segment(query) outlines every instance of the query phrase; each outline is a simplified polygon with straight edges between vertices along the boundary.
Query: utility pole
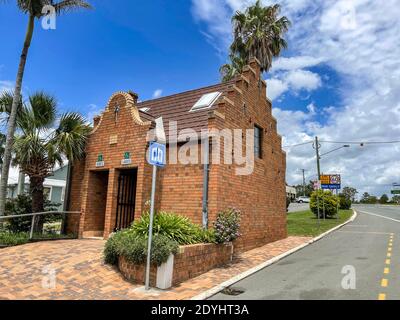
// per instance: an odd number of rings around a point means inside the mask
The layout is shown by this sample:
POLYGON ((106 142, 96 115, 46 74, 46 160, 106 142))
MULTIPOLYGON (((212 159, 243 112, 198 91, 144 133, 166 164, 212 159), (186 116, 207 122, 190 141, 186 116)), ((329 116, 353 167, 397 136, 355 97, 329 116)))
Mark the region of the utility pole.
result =
POLYGON ((318 224, 319 224, 320 217, 319 198, 320 179, 321 178, 320 165, 320 157, 319 150, 320 146, 319 144, 318 137, 316 137, 315 140, 315 145, 317 161, 317 179, 318 183, 317 194, 317 206, 318 224))
POLYGON ((320 181, 321 174, 320 165, 320 158, 319 149, 320 147, 318 137, 316 137, 315 140, 315 145, 317 160, 317 165, 318 177, 318 181, 320 181))

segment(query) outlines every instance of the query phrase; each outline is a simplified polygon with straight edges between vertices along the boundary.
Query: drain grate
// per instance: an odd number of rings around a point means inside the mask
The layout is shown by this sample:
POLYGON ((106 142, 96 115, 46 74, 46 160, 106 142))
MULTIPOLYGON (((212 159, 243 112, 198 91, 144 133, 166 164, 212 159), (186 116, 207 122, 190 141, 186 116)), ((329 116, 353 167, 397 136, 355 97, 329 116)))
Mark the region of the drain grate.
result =
POLYGON ((229 287, 230 288, 226 288, 220 292, 223 293, 221 294, 232 296, 238 296, 246 292, 245 291, 245 290, 241 288, 229 287))

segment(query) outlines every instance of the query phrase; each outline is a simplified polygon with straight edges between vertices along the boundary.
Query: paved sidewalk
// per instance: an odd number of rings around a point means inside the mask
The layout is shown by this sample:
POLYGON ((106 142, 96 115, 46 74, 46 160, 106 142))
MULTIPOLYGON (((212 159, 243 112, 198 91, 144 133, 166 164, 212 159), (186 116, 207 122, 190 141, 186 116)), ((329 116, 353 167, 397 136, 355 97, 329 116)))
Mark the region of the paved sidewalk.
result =
POLYGON ((151 299, 165 299, 176 300, 189 299, 235 276, 268 260, 292 249, 310 240, 310 238, 300 237, 289 237, 289 238, 252 250, 241 255, 231 264, 225 267, 215 269, 196 278, 192 279, 169 291, 155 291, 150 294, 145 294, 140 290, 140 286, 132 284, 126 281, 115 268, 104 264, 102 260, 102 252, 105 242, 101 240, 71 240, 35 243, 0 250, 0 299, 25 300, 59 299, 64 300, 74 299, 79 300, 151 299), (51 281, 55 272, 55 283, 51 281))

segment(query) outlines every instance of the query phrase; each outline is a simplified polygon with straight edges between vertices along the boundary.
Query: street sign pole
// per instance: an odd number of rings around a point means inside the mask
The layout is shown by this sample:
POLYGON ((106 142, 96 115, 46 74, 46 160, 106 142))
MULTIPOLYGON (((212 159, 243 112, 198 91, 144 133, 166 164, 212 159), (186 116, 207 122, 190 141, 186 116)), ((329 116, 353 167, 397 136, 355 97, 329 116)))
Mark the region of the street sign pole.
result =
POLYGON ((148 245, 147 256, 146 273, 145 286, 145 290, 149 290, 150 288, 150 278, 151 256, 151 251, 152 239, 153 227, 155 200, 156 184, 157 170, 157 166, 153 164, 152 188, 151 191, 151 198, 150 219, 149 230, 148 245))

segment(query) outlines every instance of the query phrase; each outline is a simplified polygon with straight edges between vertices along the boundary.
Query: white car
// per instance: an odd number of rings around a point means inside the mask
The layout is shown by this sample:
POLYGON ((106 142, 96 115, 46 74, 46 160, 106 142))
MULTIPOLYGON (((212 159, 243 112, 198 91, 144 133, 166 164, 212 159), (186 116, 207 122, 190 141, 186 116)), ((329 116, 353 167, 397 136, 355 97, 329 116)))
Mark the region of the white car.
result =
POLYGON ((311 198, 302 196, 296 199, 297 204, 298 203, 310 203, 310 199, 311 198))

